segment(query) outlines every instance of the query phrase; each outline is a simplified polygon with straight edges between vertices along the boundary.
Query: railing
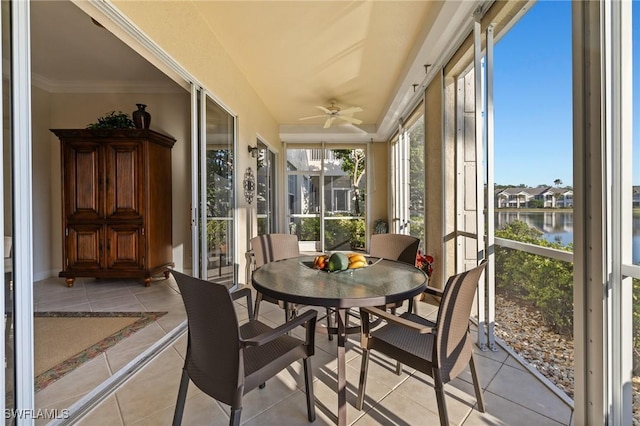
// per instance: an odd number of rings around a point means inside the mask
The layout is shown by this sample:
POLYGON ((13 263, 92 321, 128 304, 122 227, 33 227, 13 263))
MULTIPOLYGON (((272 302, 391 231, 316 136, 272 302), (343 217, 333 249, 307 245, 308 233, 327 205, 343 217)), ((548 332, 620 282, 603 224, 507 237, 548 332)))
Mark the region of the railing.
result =
POLYGON ((496 245, 537 255, 547 257, 552 259, 564 261, 573 263, 573 252, 546 247, 543 247, 538 245, 520 242, 503 238, 495 237, 495 241, 496 245))

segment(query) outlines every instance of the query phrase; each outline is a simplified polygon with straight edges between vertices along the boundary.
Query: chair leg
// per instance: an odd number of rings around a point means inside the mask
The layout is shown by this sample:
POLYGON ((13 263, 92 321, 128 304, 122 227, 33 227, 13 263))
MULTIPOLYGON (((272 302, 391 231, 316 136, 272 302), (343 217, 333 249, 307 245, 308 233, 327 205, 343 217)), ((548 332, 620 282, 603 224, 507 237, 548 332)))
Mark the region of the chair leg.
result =
POLYGON ((181 377, 177 399, 172 425, 175 426, 179 426, 181 425, 184 408, 188 387, 189 381, 189 377, 186 369, 184 367, 181 377))
POLYGON ((364 397, 366 389, 366 381, 368 370, 369 355, 369 351, 363 348, 361 367, 359 383, 357 403, 356 401, 356 407, 358 410, 362 410, 364 403, 364 397))
POLYGON ((229 426, 239 426, 240 424, 240 419, 241 415, 242 407, 234 408, 233 406, 231 409, 231 413, 230 417, 229 426))
POLYGON ((475 362, 474 357, 472 352, 470 360, 470 369, 474 386, 475 393, 477 398, 478 410, 483 413, 486 412, 482 390, 478 375, 477 376, 477 371, 475 367, 475 362))
MULTIPOLYGON (((397 376, 401 375, 402 371, 402 365, 398 360, 396 363, 396 368, 395 372, 397 376)), ((394 307, 393 306, 390 310, 392 314, 396 315, 396 308, 394 307)), ((409 312, 411 312, 411 303, 412 299, 409 299, 410 304, 409 307, 409 312)))
POLYGON ((254 319, 258 320, 259 310, 260 304, 262 300, 262 294, 259 292, 257 292, 256 297, 254 309, 254 319))
MULTIPOLYGON (((332 325, 332 312, 330 308, 327 308, 326 311, 326 317, 328 330, 331 329, 332 325)), ((333 340, 333 335, 330 333, 328 333, 328 340, 331 341, 333 340)))
POLYGON ((308 357, 303 359, 303 363, 305 380, 305 387, 307 407, 308 417, 309 422, 314 422, 316 418, 315 407, 315 403, 313 387, 313 382, 311 361, 310 357, 308 357))
POLYGON ((446 406, 445 399, 444 385, 439 370, 434 368, 433 370, 434 388, 436 395, 438 409, 439 413, 440 423, 441 426, 449 426, 448 415, 446 406))

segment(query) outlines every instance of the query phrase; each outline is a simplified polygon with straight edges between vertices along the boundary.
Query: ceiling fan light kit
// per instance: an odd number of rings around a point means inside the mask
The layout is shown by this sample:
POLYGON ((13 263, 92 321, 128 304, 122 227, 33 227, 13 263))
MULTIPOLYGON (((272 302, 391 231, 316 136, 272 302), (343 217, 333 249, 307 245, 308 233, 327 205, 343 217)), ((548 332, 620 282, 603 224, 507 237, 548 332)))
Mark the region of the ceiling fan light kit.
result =
POLYGON ((361 107, 355 106, 345 109, 344 110, 337 106, 335 100, 331 100, 329 107, 319 106, 315 106, 324 113, 324 114, 300 118, 300 120, 305 120, 317 118, 326 118, 323 128, 328 129, 336 119, 342 120, 352 124, 358 125, 362 123, 362 120, 352 117, 351 114, 364 111, 361 107))

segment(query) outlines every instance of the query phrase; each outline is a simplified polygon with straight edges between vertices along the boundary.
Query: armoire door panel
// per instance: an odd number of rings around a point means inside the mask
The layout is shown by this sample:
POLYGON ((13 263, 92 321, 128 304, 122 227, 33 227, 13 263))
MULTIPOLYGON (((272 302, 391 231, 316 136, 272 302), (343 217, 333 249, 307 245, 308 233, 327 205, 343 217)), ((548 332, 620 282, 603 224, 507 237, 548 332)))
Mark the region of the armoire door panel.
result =
POLYGON ((107 151, 106 160, 107 158, 106 189, 107 216, 113 218, 130 218, 142 216, 141 208, 142 204, 142 194, 141 175, 144 166, 141 153, 142 145, 138 143, 119 143, 106 146, 107 151))
POLYGON ((99 145, 95 144, 68 144, 64 156, 65 179, 63 183, 65 187, 65 208, 67 219, 72 220, 93 220, 102 216, 101 201, 101 187, 102 183, 99 158, 99 145))
POLYGON ((104 239, 102 233, 103 226, 99 225, 78 225, 74 226, 70 225, 67 230, 66 243, 68 270, 80 269, 84 270, 91 269, 99 270, 102 266, 102 257, 103 243, 104 239))
POLYGON ((144 265, 143 262, 142 245, 142 227, 134 225, 115 225, 107 227, 107 239, 108 243, 107 250, 107 269, 124 269, 128 270, 135 269, 142 269, 144 265))

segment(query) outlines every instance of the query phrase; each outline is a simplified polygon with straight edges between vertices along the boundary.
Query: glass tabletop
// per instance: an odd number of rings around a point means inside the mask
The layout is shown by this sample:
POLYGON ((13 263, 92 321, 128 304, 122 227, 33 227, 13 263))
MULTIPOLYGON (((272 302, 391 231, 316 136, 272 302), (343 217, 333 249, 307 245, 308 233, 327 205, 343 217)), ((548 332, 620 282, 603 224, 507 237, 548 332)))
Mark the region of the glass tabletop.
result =
POLYGON ((336 272, 328 272, 311 268, 314 256, 302 256, 300 257, 268 263, 254 271, 252 280, 255 288, 265 295, 281 300, 308 305, 344 308, 371 306, 378 306, 405 300, 421 293, 426 289, 428 279, 426 274, 414 266, 399 262, 386 260, 368 256, 369 265, 363 268, 336 272))

